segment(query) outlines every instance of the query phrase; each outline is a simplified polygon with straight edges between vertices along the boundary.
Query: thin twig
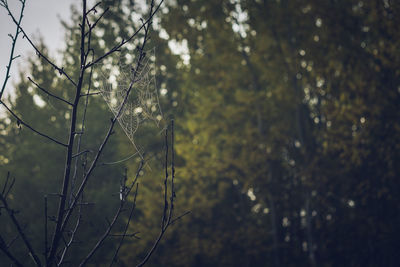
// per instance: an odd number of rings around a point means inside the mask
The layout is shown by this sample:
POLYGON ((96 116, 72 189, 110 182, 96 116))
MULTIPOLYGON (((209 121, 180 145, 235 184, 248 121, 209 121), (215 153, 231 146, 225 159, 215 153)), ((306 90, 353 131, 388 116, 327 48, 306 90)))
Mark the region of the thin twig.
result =
POLYGON ((87 16, 92 12, 97 13, 97 12, 96 8, 102 3, 100 2, 97 3, 91 8, 86 12, 86 16, 87 16))
POLYGON ((9 180, 10 180, 10 172, 7 172, 6 180, 4 184, 3 189, 1 194, 6 197, 7 197, 8 194, 6 193, 9 180))
POLYGON ((16 266, 21 267, 23 266, 18 260, 9 250, 6 246, 4 241, 0 234, 0 249, 16 266))
POLYGON ((168 222, 170 222, 173 215, 174 205, 174 200, 176 195, 175 192, 174 182, 175 174, 175 166, 174 139, 174 121, 172 118, 171 123, 171 152, 172 150, 171 157, 171 187, 170 206, 168 218, 168 222))
POLYGON ((46 267, 48 264, 47 260, 48 246, 48 210, 47 195, 45 195, 44 198, 44 254, 46 261, 46 267))
POLYGON ((78 218, 75 224, 75 226, 73 230, 71 231, 71 235, 68 242, 66 242, 65 246, 62 252, 59 260, 57 264, 57 266, 59 266, 66 262, 64 260, 68 250, 74 242, 75 236, 80 225, 82 217, 81 213, 82 209, 82 205, 80 205, 78 211, 78 218))
MULTIPOLYGON (((49 254, 48 259, 49 264, 53 264, 55 260, 56 254, 59 244, 60 238, 62 237, 64 230, 61 226, 62 226, 64 216, 65 212, 65 207, 67 203, 67 195, 70 182, 71 167, 72 163, 72 158, 74 147, 75 136, 79 102, 84 79, 86 59, 87 59, 85 52, 85 36, 86 4, 87 4, 86 0, 83 0, 83 4, 82 21, 80 26, 81 30, 80 49, 80 69, 78 81, 76 85, 76 89, 71 118, 69 136, 65 163, 64 176, 61 189, 61 197, 59 203, 57 214, 56 225, 53 233, 53 237, 49 254)), ((76 196, 79 198, 79 195, 76 196)))
MULTIPOLYGON (((108 224, 108 227, 95 245, 79 266, 86 266, 87 263, 91 258, 94 254, 100 247, 108 236, 110 236, 110 233, 122 212, 123 209, 126 202, 126 199, 134 185, 137 183, 137 180, 141 171, 143 167, 143 161, 141 161, 141 163, 139 167, 136 172, 136 176, 131 185, 124 194, 125 194, 125 196, 121 198, 119 207, 114 216, 111 222, 107 220, 108 224)), ((136 186, 136 192, 134 198, 134 204, 136 200, 137 188, 136 186)), ((131 210, 131 215, 133 212, 133 210, 131 210)), ((129 225, 129 220, 128 223, 129 225)))
MULTIPOLYGON (((166 151, 165 158, 165 163, 166 161, 165 167, 164 190, 164 201, 165 205, 162 217, 161 229, 159 234, 153 245, 143 260, 136 266, 142 266, 147 263, 151 256, 155 251, 169 226, 186 215, 190 213, 190 211, 186 212, 174 219, 172 219, 173 209, 174 209, 173 202, 176 195, 174 187, 174 181, 171 177, 171 193, 170 198, 171 202, 168 207, 167 192, 167 186, 168 172, 167 170, 168 166, 167 161, 168 163, 168 154, 166 151), (169 208, 169 212, 168 217, 166 216, 169 208)), ((174 151, 171 147, 172 158, 171 167, 173 172, 172 177, 174 176, 174 151)), ((173 125, 173 121, 171 121, 171 128, 172 134, 171 132, 172 140, 171 145, 173 148, 173 138, 174 134, 173 133, 174 129, 173 125)), ((166 131, 166 150, 168 150, 168 144, 167 128, 166 131)))
POLYGON ((3 206, 11 220, 13 224, 16 228, 18 233, 22 239, 24 244, 28 250, 30 255, 31 255, 37 266, 41 266, 41 263, 32 246, 30 242, 26 236, 19 222, 15 216, 15 211, 10 208, 6 199, 3 195, 0 195, 0 201, 2 202, 3 206))
POLYGON ((164 189, 164 207, 161 225, 161 229, 163 229, 165 228, 165 224, 167 220, 167 213, 169 205, 168 200, 168 174, 169 176, 168 171, 168 127, 165 131, 165 170, 164 189))
POLYGON ((16 119, 18 123, 23 125, 27 127, 27 128, 41 136, 46 138, 62 146, 67 147, 67 145, 45 134, 35 129, 31 126, 25 122, 12 111, 2 100, 0 100, 0 104, 2 104, 12 116, 16 119))
POLYGON ((12 19, 13 21, 16 25, 19 31, 23 33, 25 39, 26 38, 30 44, 34 49, 39 57, 41 57, 56 70, 61 74, 62 74, 75 86, 77 85, 72 79, 64 70, 64 68, 60 68, 41 52, 29 37, 20 25, 12 13, 8 6, 5 6, 6 9, 9 15, 12 19))
MULTIPOLYGON (((138 74, 138 70, 141 64, 145 57, 144 48, 148 39, 147 32, 148 34, 148 28, 145 27, 145 33, 142 45, 139 49, 140 54, 139 55, 138 61, 134 69, 135 69, 132 80, 127 90, 126 89, 126 94, 124 99, 116 115, 111 119, 109 128, 105 136, 103 141, 100 145, 98 151, 94 157, 90 166, 82 181, 80 186, 76 194, 78 198, 83 191, 90 177, 97 165, 99 159, 113 132, 114 127, 124 108, 134 84, 136 77, 139 73, 138 74)), ((71 209, 67 211, 61 227, 61 231, 63 231, 67 224, 74 208, 76 204, 76 200, 74 200, 71 205, 71 209)))
MULTIPOLYGON (((129 236, 126 234, 130 223, 132 218, 132 216, 136 206, 136 201, 138 190, 138 182, 136 185, 136 190, 135 190, 133 203, 131 208, 127 223, 125 224, 125 228, 122 235, 122 238, 121 238, 117 248, 111 261, 110 266, 111 267, 116 260, 120 249, 123 243, 125 237, 129 236)), ((136 238, 135 234, 137 233, 135 233, 131 235, 136 238)))
MULTIPOLYGON (((80 152, 79 152, 73 155, 72 154, 72 158, 75 158, 83 154, 87 153, 91 153, 93 151, 89 150, 85 150, 80 152)), ((72 190, 72 187, 71 188, 72 190)))
POLYGON ((82 94, 81 97, 91 96, 95 95, 99 95, 102 93, 98 92, 94 92, 92 93, 82 94))
POLYGON ((150 24, 152 20, 154 15, 155 15, 162 4, 164 0, 161 0, 159 4, 157 6, 153 12, 154 2, 153 0, 152 1, 151 6, 151 10, 152 10, 149 16, 146 21, 144 21, 140 27, 127 39, 122 41, 117 45, 112 48, 107 52, 92 62, 91 62, 85 67, 90 67, 96 64, 113 53, 120 50, 121 47, 132 40, 142 29, 146 27, 146 25, 150 24))
POLYGON ((33 83, 36 87, 48 95, 61 101, 71 106, 72 106, 74 105, 70 102, 62 98, 51 93, 45 89, 40 86, 29 77, 28 76, 29 81, 33 83))
MULTIPOLYGON (((87 35, 91 33, 93 29, 97 26, 97 24, 103 17, 107 12, 108 12, 109 8, 108 6, 96 20, 93 24, 89 24, 88 27, 89 25, 89 31, 85 34, 87 35)), ((97 3, 95 7, 99 4, 101 3, 97 3)))
MULTIPOLYGON (((17 40, 19 35, 21 31, 19 29, 22 21, 24 9, 25 7, 25 0, 23 0, 22 2, 21 0, 22 6, 21 5, 20 15, 17 23, 17 27, 16 31, 15 36, 11 36, 12 40, 12 45, 10 55, 9 62, 6 68, 7 68, 5 79, 2 86, 0 93, 0 100, 1 100, 7 83, 9 78, 11 77, 10 74, 11 67, 12 63, 18 56, 15 57, 14 54, 15 49, 17 40)), ((8 9, 8 7, 7 2, 3 1, 2 2, 2 6, 8 9)))

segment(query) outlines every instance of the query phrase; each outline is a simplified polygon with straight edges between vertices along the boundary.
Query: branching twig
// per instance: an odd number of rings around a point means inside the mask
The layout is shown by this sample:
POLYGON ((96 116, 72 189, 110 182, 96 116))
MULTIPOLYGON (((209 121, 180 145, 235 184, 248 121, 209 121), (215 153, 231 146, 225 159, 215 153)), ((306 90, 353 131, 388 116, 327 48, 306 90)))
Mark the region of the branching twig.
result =
POLYGON ((112 48, 107 52, 92 62, 91 62, 85 67, 90 67, 98 63, 102 60, 115 52, 120 50, 120 48, 130 41, 134 38, 135 38, 138 33, 144 28, 146 28, 146 25, 150 24, 153 18, 153 17, 157 12, 164 0, 161 0, 160 2, 154 10, 154 1, 151 2, 151 11, 149 16, 142 24, 128 39, 124 40, 123 40, 117 45, 112 48))
POLYGON ((81 223, 82 217, 81 213, 82 209, 82 205, 79 206, 78 214, 78 218, 75 224, 75 226, 73 230, 71 231, 71 235, 68 242, 66 242, 65 246, 62 252, 57 265, 58 266, 62 265, 64 263, 64 259, 66 255, 68 250, 74 242, 76 234, 81 223))
POLYGON ((35 51, 38 56, 41 57, 56 70, 58 71, 61 76, 61 74, 63 75, 75 86, 77 85, 72 79, 64 70, 64 68, 60 68, 41 52, 39 48, 37 48, 37 47, 29 37, 20 25, 12 13, 8 6, 8 5, 3 6, 5 7, 7 11, 9 16, 11 17, 13 21, 16 25, 18 29, 28 41, 35 51))
MULTIPOLYGON (((144 37, 142 45, 139 49, 139 57, 133 75, 132 80, 128 88, 124 99, 119 110, 115 116, 111 120, 109 128, 105 136, 103 141, 99 147, 98 151, 94 157, 90 166, 86 174, 83 179, 79 188, 76 193, 77 199, 82 194, 90 177, 97 165, 98 160, 110 138, 116 123, 124 108, 134 84, 136 77, 139 73, 138 71, 145 57, 144 48, 148 39, 148 33, 149 27, 144 27, 145 31, 144 37)), ((76 199, 71 204, 70 208, 65 215, 64 219, 61 226, 60 230, 63 231, 67 224, 74 208, 75 208, 76 204, 76 199)), ((153 15, 153 12, 149 13, 153 15)))
POLYGON ((6 246, 6 245, 3 239, 0 234, 0 249, 16 266, 21 267, 23 266, 18 260, 9 250, 6 246))
MULTIPOLYGON (((109 9, 109 7, 108 6, 96 20, 93 24, 88 23, 89 30, 85 35, 85 36, 89 34, 91 34, 92 30, 96 27, 98 22, 99 22, 108 11, 109 9)), ((92 8, 87 12, 87 16, 91 11, 97 12, 96 9, 96 7, 102 2, 97 3, 93 8, 92 8)))
MULTIPOLYGON (((2 203, 4 208, 12 222, 16 229, 24 244, 28 250, 30 255, 31 255, 37 266, 41 266, 41 263, 32 246, 30 242, 26 236, 19 222, 15 216, 15 211, 9 207, 7 200, 5 195, 1 194, 0 195, 0 200, 2 203)), ((11 186, 8 190, 3 190, 8 192, 11 190, 11 186)), ((4 249, 8 251, 8 249, 4 248, 4 249)), ((9 256, 8 253, 7 256, 9 256)))
POLYGON ((173 203, 176 196, 174 185, 174 175, 175 170, 174 155, 174 150, 172 149, 174 146, 174 132, 173 134, 174 128, 173 129, 174 124, 172 119, 171 124, 171 135, 172 139, 171 144, 171 164, 172 174, 171 181, 170 204, 168 204, 168 197, 167 193, 168 193, 167 187, 168 173, 168 141, 167 128, 166 131, 165 138, 166 142, 165 167, 164 190, 164 201, 165 205, 162 217, 161 229, 159 234, 153 245, 143 260, 136 266, 143 266, 149 260, 151 256, 154 252, 169 226, 186 215, 190 213, 190 211, 186 212, 174 219, 172 217, 174 207, 173 203), (167 212, 169 208, 169 213, 167 212))
MULTIPOLYGON (((10 78, 10 73, 12 62, 19 56, 14 56, 14 53, 17 40, 20 33, 20 26, 22 21, 24 9, 25 9, 25 0, 21 1, 22 6, 20 11, 20 15, 18 21, 16 21, 16 25, 17 27, 16 31, 15 36, 9 35, 12 39, 12 43, 10 55, 9 62, 7 66, 6 76, 1 89, 0 94, 0 100, 1 100, 7 83, 9 78, 10 78)), ((6 1, 0 1, 1 5, 7 9, 8 9, 8 6, 6 1)))
MULTIPOLYGON (((124 192, 124 196, 120 198, 120 203, 119 207, 111 221, 108 221, 108 227, 95 245, 89 253, 85 258, 80 264, 80 266, 85 266, 90 259, 103 243, 105 239, 109 236, 111 231, 118 219, 121 214, 125 204, 127 196, 129 195, 134 185, 137 184, 137 180, 142 169, 144 164, 143 165, 144 161, 142 160, 138 169, 137 169, 135 178, 132 183, 130 187, 127 188, 126 192, 124 192)), ((138 187, 136 187, 136 189, 134 197, 134 201, 131 212, 130 217, 133 213, 133 210, 136 204, 136 198, 138 187)), ((129 225, 130 219, 129 219, 127 223, 126 230, 129 225)))
MULTIPOLYGON (((64 230, 62 226, 64 216, 68 190, 70 181, 70 177, 72 166, 72 155, 73 155, 77 118, 79 102, 86 68, 85 67, 87 57, 85 51, 85 40, 86 0, 83 0, 83 12, 82 21, 80 25, 80 31, 81 29, 80 37, 81 35, 80 44, 80 69, 78 81, 76 85, 75 99, 74 99, 70 125, 69 137, 68 141, 65 165, 64 176, 61 189, 61 197, 59 203, 55 228, 48 258, 48 261, 51 265, 55 260, 55 258, 59 244, 59 242, 63 234, 64 230)), ((72 213, 72 208, 68 210, 72 213)), ((81 196, 77 196, 78 199, 81 196)))

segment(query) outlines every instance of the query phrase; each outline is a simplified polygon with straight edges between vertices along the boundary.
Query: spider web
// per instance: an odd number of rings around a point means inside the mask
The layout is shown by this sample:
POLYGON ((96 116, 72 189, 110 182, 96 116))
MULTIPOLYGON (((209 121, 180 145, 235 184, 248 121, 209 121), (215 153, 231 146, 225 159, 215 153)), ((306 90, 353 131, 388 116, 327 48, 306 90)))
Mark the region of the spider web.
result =
POLYGON ((117 59, 112 59, 98 67, 98 72, 101 83, 99 89, 100 93, 112 112, 116 117, 120 111, 120 114, 117 119, 121 127, 137 151, 141 156, 141 153, 136 145, 134 136, 139 127, 146 121, 153 121, 158 126, 163 117, 159 101, 155 76, 155 49, 146 51, 146 55, 138 67, 137 59, 132 59, 131 54, 122 55, 117 59), (132 88, 124 105, 124 101, 131 85, 132 88))

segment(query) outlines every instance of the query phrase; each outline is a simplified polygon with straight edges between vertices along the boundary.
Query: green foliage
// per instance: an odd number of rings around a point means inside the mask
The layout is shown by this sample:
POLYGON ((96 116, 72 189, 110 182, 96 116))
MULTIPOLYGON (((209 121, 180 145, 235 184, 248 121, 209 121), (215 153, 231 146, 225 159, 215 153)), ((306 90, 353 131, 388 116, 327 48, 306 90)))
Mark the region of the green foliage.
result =
MULTIPOLYGON (((140 240, 130 238, 121 252, 121 266, 129 266, 143 258, 159 233, 163 206, 162 189, 164 158, 161 130, 173 116, 176 124, 176 217, 189 209, 192 213, 182 218, 168 232, 148 264, 156 266, 396 266, 399 217, 399 186, 398 182, 400 150, 400 99, 399 44, 399 5, 388 1, 246 1, 197 1, 179 0, 166 2, 153 27, 151 46, 156 47, 157 83, 164 116, 159 129, 147 123, 135 133, 136 143, 146 150, 146 157, 151 159, 142 172, 136 210, 130 232, 140 232, 140 240), (179 55, 179 44, 187 44, 187 55, 179 55)), ((62 169, 62 153, 53 145, 9 122, 2 119, 0 145, 5 152, 1 159, 1 171, 10 170, 17 179, 14 204, 28 210, 26 218, 40 217, 40 203, 43 193, 52 192, 62 169)), ((65 138, 65 105, 45 98, 46 105, 40 108, 33 99, 39 92, 23 78, 12 106, 23 118, 60 139, 65 138)), ((118 38, 126 38, 135 26, 132 17, 137 17, 141 10, 128 1, 114 5, 99 25, 92 41, 97 55, 113 46, 118 38)), ((123 164, 101 167, 87 197, 95 201, 97 209, 112 210, 113 204, 105 199, 117 191, 123 167, 134 174, 138 158, 133 158, 123 164)), ((94 149, 98 143, 95 138, 111 115, 100 97, 92 97, 92 108, 88 111, 86 143, 89 149, 94 149)), ((38 59, 31 59, 32 78, 66 98, 71 98, 67 84, 55 76, 53 71, 38 59)), ((109 147, 103 162, 111 162, 131 154, 133 149, 121 130, 116 132, 117 137, 109 147)), ((76 29, 65 24, 69 41, 64 58, 66 68, 72 68, 78 53, 76 29)), ((109 256, 110 244, 97 259, 98 265, 109 256)), ((98 228, 87 226, 84 236, 89 238, 98 228)), ((93 210, 89 215, 95 222, 104 220, 93 210)), ((41 226, 40 221, 29 225, 35 233, 41 226)), ((83 243, 78 250, 86 248, 83 243)))
POLYGON ((161 25, 173 41, 187 42, 190 59, 188 66, 183 61, 167 71, 180 80, 172 89, 176 92, 179 111, 175 115, 178 125, 177 152, 182 162, 178 169, 178 201, 193 211, 169 237, 153 260, 152 265, 185 266, 257 266, 261 265, 284 266, 350 266, 386 264, 393 267, 396 262, 394 246, 398 236, 394 229, 400 218, 396 215, 398 167, 393 164, 399 157, 397 150, 399 134, 399 93, 398 52, 395 48, 399 41, 398 33, 394 30, 399 10, 397 5, 380 2, 342 1, 282 1, 178 1, 169 3, 168 10, 161 18, 161 25))

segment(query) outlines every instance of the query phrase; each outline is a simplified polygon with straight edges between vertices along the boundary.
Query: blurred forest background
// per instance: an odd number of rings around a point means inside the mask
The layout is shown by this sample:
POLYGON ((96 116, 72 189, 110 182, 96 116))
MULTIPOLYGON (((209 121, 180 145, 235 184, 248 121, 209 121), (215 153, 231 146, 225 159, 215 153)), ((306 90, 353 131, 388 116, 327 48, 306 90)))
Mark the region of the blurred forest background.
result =
MULTIPOLYGON (((170 0, 165 2, 155 19, 148 48, 155 48, 156 83, 165 123, 174 117, 176 144, 176 214, 190 210, 190 214, 170 228, 148 265, 157 266, 398 266, 400 211, 400 52, 400 2, 387 0, 228 0, 170 0)), ((12 117, 2 117, 0 121, 0 173, 2 181, 9 170, 16 179, 12 202, 21 212, 17 215, 26 223, 29 235, 41 246, 43 194, 58 192, 57 185, 62 176, 64 153, 55 145, 21 127, 12 117)), ((142 259, 157 235, 162 212, 163 146, 161 128, 149 123, 141 126, 135 136, 135 142, 151 159, 141 174, 137 208, 131 228, 132 232, 140 231, 140 240, 133 238, 122 248, 120 266, 130 266, 142 259)), ((37 127, 61 139, 66 137, 69 114, 64 105, 48 98, 27 80, 27 76, 60 95, 72 97, 68 83, 40 58, 32 56, 20 75, 15 94, 8 99, 17 114, 37 127)), ((84 253, 93 235, 106 226, 105 214, 115 208, 111 195, 118 201, 119 182, 125 167, 132 176, 135 172, 139 156, 122 162, 99 167, 85 197, 96 204, 86 210, 86 219, 80 234, 80 243, 74 246, 74 254, 84 253)), ((99 9, 109 6, 110 10, 98 25, 91 42, 100 55, 132 32, 143 7, 131 1, 112 1, 104 0, 99 9)), ((90 97, 87 124, 86 149, 97 147, 111 113, 100 95, 90 97)), ((64 23, 66 48, 62 55, 64 68, 74 74, 79 63, 79 7, 73 7, 72 23, 64 23)), ((115 162, 132 154, 135 149, 121 129, 116 129, 116 133, 103 158, 103 162, 115 162)), ((115 244, 110 239, 92 261, 98 265, 111 258, 115 244)), ((101 75, 94 75, 94 87, 102 87, 101 75)), ((2 231, 11 231, 0 215, 2 231)), ((0 263, 7 263, 6 255, 0 254, 0 263)), ((46 51, 44 43, 39 46, 46 51)))

